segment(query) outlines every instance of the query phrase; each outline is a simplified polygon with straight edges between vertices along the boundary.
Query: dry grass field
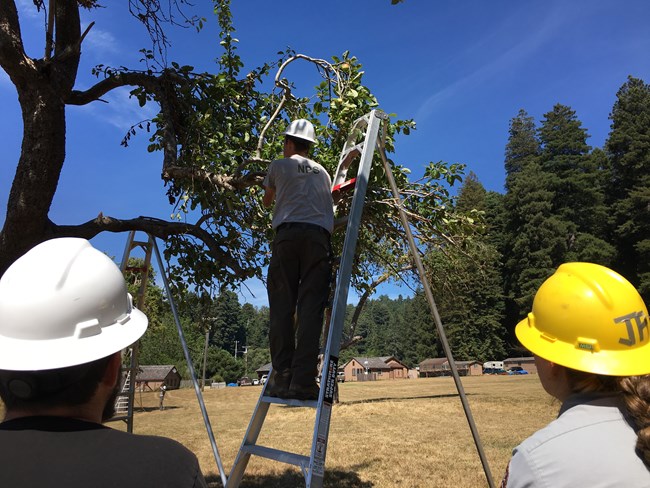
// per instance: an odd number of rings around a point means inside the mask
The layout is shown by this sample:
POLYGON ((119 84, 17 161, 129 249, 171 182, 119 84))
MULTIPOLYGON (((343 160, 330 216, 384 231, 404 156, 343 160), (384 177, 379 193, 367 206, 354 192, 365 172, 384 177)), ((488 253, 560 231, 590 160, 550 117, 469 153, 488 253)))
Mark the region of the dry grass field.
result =
MULTIPOLYGON (((418 487, 475 488, 488 486, 452 377, 339 384, 341 402, 333 407, 324 483, 326 488, 359 488, 418 487)), ((555 418, 560 405, 544 392, 536 375, 466 377, 462 380, 495 483, 500 481, 513 448, 523 439, 555 418)), ((211 488, 221 487, 221 481, 195 393, 194 388, 168 391, 165 398, 165 409, 160 412, 158 392, 136 393, 134 433, 163 435, 177 440, 196 453, 211 488)), ((261 390, 258 386, 207 390, 203 394, 221 459, 226 472, 230 471, 261 390)), ((260 436, 259 444, 308 455, 315 414, 314 409, 272 405, 260 436)), ((252 456, 240 488, 288 488, 305 486, 298 468, 252 456)), ((127 426, 122 422, 113 422, 109 426, 123 430, 127 426)))
MULTIPOLYGON (((487 487, 487 482, 452 378, 421 379, 339 384, 341 402, 333 408, 326 464, 325 487, 332 488, 445 487, 464 488, 487 487)), ((514 446, 555 417, 559 407, 542 389, 536 375, 466 377, 462 379, 494 480, 499 483, 514 446)), ((163 435, 176 439, 196 453, 211 487, 222 486, 194 389, 170 390, 165 397, 165 411, 158 410, 159 397, 155 391, 136 395, 135 433, 163 435)), ((224 467, 229 473, 260 392, 259 386, 205 390, 204 399, 224 467)), ((313 409, 272 405, 258 443, 308 455, 315 413, 313 409)), ((241 487, 304 487, 304 480, 297 468, 252 456, 241 487)), ((125 424, 118 422, 109 425, 122 429, 125 424)))

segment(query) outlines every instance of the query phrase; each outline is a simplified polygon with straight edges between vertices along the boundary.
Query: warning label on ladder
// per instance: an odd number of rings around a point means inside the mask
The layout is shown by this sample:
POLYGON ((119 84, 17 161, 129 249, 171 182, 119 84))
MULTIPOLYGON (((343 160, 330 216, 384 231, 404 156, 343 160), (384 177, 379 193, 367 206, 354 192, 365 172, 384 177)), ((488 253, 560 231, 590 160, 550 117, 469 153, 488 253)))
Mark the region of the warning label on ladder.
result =
POLYGON ((325 455, 327 444, 326 439, 319 437, 316 442, 316 446, 313 464, 312 469, 313 474, 320 477, 324 477, 325 459, 325 455))
POLYGON ((337 374, 338 358, 330 355, 327 365, 326 373, 324 383, 325 390, 324 397, 324 403, 329 403, 330 405, 334 403, 334 398, 337 378, 337 374))

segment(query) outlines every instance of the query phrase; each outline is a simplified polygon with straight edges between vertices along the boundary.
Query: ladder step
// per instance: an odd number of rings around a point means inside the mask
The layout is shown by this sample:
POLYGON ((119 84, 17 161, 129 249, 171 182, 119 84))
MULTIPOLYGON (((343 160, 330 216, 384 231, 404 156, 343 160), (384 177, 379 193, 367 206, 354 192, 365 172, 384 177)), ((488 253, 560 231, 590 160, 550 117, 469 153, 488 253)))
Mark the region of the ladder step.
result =
POLYGON ((364 143, 359 143, 344 152, 341 157, 341 162, 339 166, 346 169, 348 168, 354 158, 361 155, 363 149, 364 143))
POLYGON ((310 457, 298 454, 258 445, 245 445, 240 449, 244 452, 277 461, 301 467, 305 469, 309 467, 310 457))
POLYGON ((353 188, 356 182, 356 178, 352 178, 351 180, 348 180, 342 183, 337 185, 332 188, 332 192, 333 194, 336 192, 341 191, 345 191, 350 189, 353 188))
POLYGON ((304 401, 300 400, 292 399, 285 399, 263 395, 261 401, 270 404, 280 404, 299 407, 306 407, 317 408, 318 403, 317 400, 304 401))
POLYGON ((128 267, 125 267, 125 271, 136 272, 138 272, 143 273, 148 271, 148 268, 146 267, 126 266, 128 267))

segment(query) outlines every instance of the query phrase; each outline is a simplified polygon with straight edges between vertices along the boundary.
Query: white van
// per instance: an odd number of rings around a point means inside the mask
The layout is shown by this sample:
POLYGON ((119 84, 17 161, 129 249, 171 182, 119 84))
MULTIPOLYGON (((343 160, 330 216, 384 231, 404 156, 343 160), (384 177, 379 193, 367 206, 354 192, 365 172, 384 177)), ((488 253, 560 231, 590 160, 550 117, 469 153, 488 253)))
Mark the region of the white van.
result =
POLYGON ((487 369, 504 369, 504 362, 502 361, 490 361, 483 363, 483 366, 484 370, 487 369))

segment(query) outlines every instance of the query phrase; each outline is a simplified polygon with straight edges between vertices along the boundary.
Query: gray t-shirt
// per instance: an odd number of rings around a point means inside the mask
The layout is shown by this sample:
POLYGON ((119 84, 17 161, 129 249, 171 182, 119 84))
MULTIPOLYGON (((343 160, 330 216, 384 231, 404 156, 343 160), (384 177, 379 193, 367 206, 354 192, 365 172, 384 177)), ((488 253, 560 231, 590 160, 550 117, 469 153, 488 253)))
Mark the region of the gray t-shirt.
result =
POLYGON ((331 233, 333 229, 333 203, 331 193, 331 179, 324 167, 310 159, 297 155, 287 158, 275 160, 270 164, 267 175, 263 183, 264 186, 275 190, 275 204, 272 223, 274 229, 284 222, 295 222, 317 224, 331 233))
POLYGON ((514 451, 502 486, 512 488, 650 488, 650 473, 635 451, 636 434, 624 415, 620 396, 598 393, 572 395, 563 404, 558 418, 520 444, 514 451))

